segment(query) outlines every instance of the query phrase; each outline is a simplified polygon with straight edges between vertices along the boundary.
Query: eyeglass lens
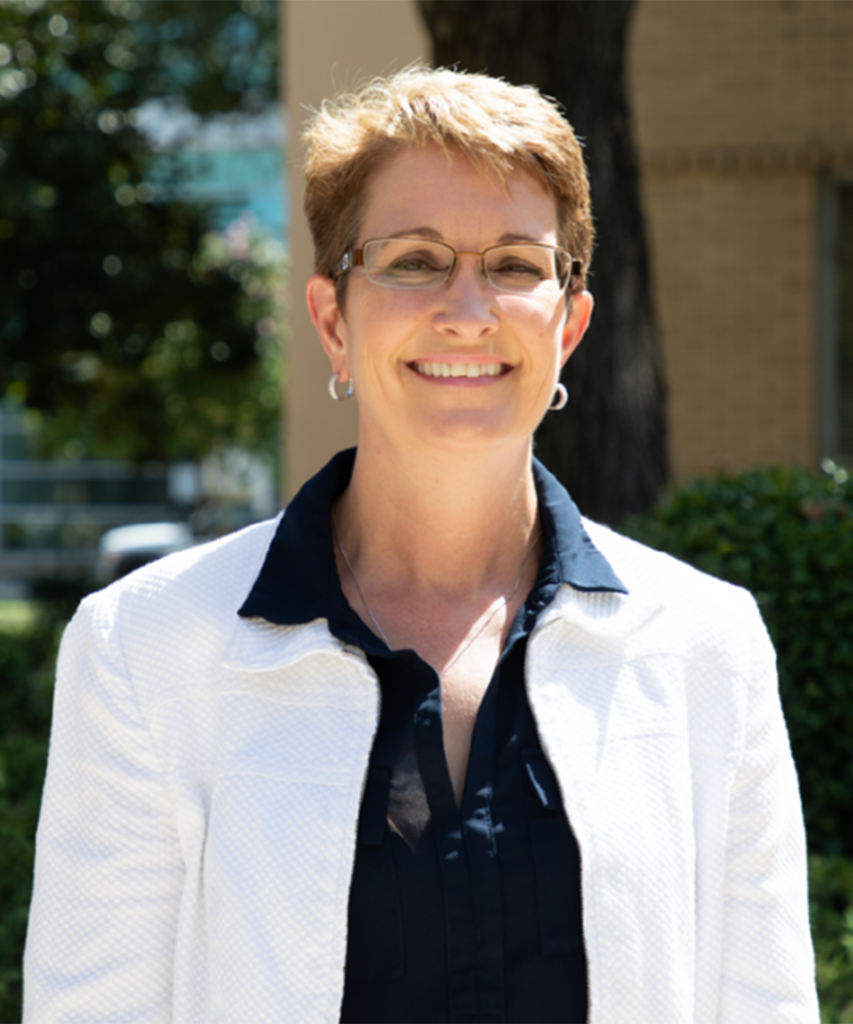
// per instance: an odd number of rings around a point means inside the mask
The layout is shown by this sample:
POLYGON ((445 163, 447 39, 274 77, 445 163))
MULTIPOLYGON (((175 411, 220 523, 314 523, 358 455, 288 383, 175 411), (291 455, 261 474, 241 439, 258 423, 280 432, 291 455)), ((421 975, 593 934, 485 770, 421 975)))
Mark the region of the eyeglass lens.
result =
MULTIPOLYGON (((363 245, 363 260, 368 279, 379 285, 397 288, 427 288, 442 284, 450 277, 457 253, 444 243, 418 239, 395 238, 370 240, 363 245)), ((499 290, 511 292, 529 292, 546 285, 561 287, 565 277, 565 269, 557 264, 565 264, 566 254, 549 246, 530 244, 514 244, 491 247, 482 254, 483 269, 490 283, 499 290)))

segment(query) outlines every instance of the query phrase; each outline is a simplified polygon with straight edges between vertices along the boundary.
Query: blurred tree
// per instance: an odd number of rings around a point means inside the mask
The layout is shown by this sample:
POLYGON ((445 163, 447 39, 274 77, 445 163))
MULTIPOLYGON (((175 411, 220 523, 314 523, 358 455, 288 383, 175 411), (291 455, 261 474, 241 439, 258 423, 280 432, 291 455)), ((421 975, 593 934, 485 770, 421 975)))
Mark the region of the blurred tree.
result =
POLYGON ((563 0, 505 0, 489 3, 472 0, 419 0, 433 43, 435 64, 491 73, 517 84, 531 83, 559 101, 584 144, 590 178, 598 244, 589 285, 598 301, 588 335, 562 374, 572 399, 564 412, 546 417, 537 434, 537 454, 569 488, 584 513, 608 523, 618 522, 628 513, 648 510, 668 476, 663 376, 650 287, 648 261, 625 83, 626 40, 634 0, 563 0))
POLYGON ((201 457, 221 439, 257 448, 276 437, 278 389, 270 379, 269 360, 278 340, 272 301, 281 261, 275 247, 237 232, 228 238, 209 235, 204 210, 166 201, 170 191, 147 181, 152 157, 136 127, 141 103, 156 98, 197 113, 261 110, 276 98, 276 0, 193 2, 189 0, 0 1, 0 394, 13 394, 44 414, 43 440, 54 455, 70 442, 75 454, 145 459, 201 457))

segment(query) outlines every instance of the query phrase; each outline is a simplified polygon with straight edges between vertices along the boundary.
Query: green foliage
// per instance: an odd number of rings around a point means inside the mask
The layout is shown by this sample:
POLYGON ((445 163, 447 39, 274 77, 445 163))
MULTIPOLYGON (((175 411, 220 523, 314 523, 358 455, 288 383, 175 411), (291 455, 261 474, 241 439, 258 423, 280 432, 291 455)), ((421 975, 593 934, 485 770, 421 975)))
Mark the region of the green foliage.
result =
POLYGON ((220 441, 264 446, 274 442, 277 401, 268 388, 269 368, 260 365, 278 339, 278 328, 269 329, 274 307, 273 258, 254 241, 242 257, 226 246, 226 259, 212 259, 204 209, 157 200, 169 194, 168 183, 148 181, 151 158, 134 126, 140 104, 155 95, 203 111, 262 107, 275 96, 276 4, 271 1, 203 3, 186 0, 0 1, 0 389, 44 413, 44 443, 54 456, 70 443, 76 455, 137 459, 200 458, 220 441))
POLYGON ((35 832, 47 753, 53 668, 60 625, 51 615, 41 615, 35 624, 11 633, 0 632, 0 1021, 20 1020, 21 966, 31 887, 35 832))
MULTIPOLYGON (((193 318, 193 309, 185 319, 169 319, 128 367, 109 366, 93 384, 94 398, 85 416, 74 402, 55 403, 52 413, 38 418, 31 440, 43 452, 58 456, 65 454, 134 459, 203 457, 213 449, 233 445, 267 455, 275 466, 277 455, 282 363, 282 334, 279 297, 286 281, 287 265, 280 242, 252 232, 249 223, 239 220, 222 233, 210 231, 201 236, 188 268, 189 278, 213 285, 224 280, 237 287, 227 288, 232 330, 217 328, 213 333, 193 318), (237 356, 244 365, 236 368, 234 324, 239 327, 237 356), (139 396, 139 408, 129 405, 129 394, 139 396)), ((60 358, 66 363, 80 354, 64 352, 60 358)))
POLYGON ((853 1021, 853 861, 841 857, 825 858, 812 855, 809 864, 810 912, 817 965, 817 979, 821 1008, 821 1020, 833 1024, 853 1021))
POLYGON ((850 755, 850 738, 853 734, 853 486, 846 472, 827 461, 824 474, 817 477, 800 468, 771 468, 695 481, 666 494, 649 516, 627 521, 623 532, 686 561, 702 570, 750 589, 757 599, 778 654, 780 689, 800 780, 810 849, 816 853, 853 855, 853 759, 850 755))
MULTIPOLYGON (((2 0, 5 22, 13 31, 0 36, 17 50, 21 39, 27 39, 38 54, 45 53, 62 88, 89 101, 113 96, 122 110, 127 99, 137 102, 154 97, 179 101, 201 114, 239 109, 257 110, 267 106, 277 93, 277 3, 273 0, 223 0, 205 5, 189 0, 2 0)), ((17 61, 32 67, 33 61, 17 52, 17 61)))

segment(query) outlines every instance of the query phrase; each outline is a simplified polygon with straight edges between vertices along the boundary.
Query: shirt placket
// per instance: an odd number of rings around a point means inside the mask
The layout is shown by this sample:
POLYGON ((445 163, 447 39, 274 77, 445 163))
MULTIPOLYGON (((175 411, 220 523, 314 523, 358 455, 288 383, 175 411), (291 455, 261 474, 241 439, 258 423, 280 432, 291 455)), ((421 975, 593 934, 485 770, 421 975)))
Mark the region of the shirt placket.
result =
POLYGON ((505 1020, 502 944, 503 927, 499 868, 491 810, 494 760, 495 694, 497 679, 493 679, 479 713, 473 739, 461 809, 456 804, 443 746, 440 687, 436 687, 416 709, 414 721, 418 762, 432 814, 434 839, 442 878, 447 938, 447 970, 450 1019, 457 1022, 505 1020))

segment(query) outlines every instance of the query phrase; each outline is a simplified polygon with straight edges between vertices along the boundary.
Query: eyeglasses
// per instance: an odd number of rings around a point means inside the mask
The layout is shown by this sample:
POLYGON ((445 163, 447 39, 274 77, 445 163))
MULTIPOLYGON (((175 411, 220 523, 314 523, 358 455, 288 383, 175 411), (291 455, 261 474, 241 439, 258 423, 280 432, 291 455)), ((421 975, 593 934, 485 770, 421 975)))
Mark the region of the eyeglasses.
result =
POLYGON ((397 237, 373 239, 365 242, 361 248, 351 250, 344 254, 333 276, 337 278, 355 267, 362 266, 369 281, 380 286, 401 289, 425 289, 439 286, 450 280, 456 270, 459 255, 480 256, 482 273, 494 288, 502 292, 527 294, 541 290, 560 292, 581 275, 581 261, 574 259, 564 249, 541 243, 504 244, 490 247, 481 252, 459 251, 444 243, 420 238, 397 237))

